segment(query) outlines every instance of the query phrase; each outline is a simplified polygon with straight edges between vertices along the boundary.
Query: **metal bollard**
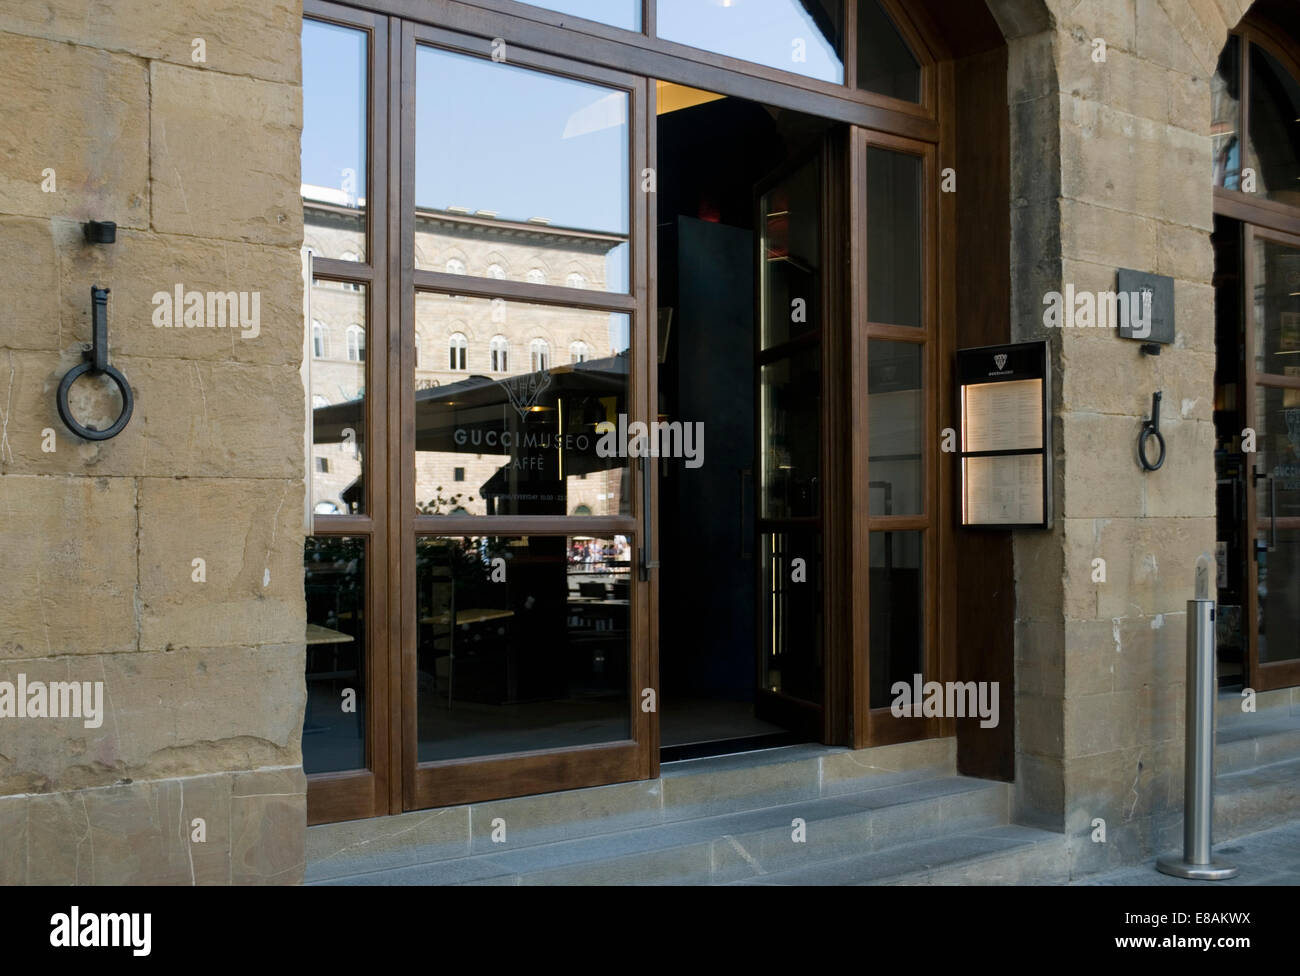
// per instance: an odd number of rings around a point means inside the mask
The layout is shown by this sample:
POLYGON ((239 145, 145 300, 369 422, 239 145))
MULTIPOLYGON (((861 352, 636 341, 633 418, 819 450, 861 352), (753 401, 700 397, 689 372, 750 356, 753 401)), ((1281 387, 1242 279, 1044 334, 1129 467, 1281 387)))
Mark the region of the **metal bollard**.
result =
POLYGON ((1179 878, 1201 880, 1223 880, 1237 876, 1238 868, 1213 861, 1212 851, 1215 702, 1217 685, 1215 639, 1215 602, 1210 596, 1212 558, 1203 554, 1196 563, 1196 597, 1187 602, 1186 738, 1184 800, 1184 840, 1182 856, 1169 855, 1157 858, 1157 871, 1179 878))

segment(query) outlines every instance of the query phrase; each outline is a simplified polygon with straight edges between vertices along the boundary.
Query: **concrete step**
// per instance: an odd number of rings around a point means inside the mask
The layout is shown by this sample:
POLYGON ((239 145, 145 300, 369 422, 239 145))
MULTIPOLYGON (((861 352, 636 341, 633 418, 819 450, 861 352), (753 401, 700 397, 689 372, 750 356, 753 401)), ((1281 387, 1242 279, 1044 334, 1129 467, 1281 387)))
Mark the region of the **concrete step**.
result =
POLYGON ((737 881, 732 884, 821 886, 842 885, 950 885, 1063 883, 1069 874, 1064 835, 1017 825, 997 825, 974 830, 954 831, 941 836, 883 850, 795 868, 737 881))
POLYGON ((494 824, 504 820, 509 850, 610 835, 641 828, 863 792, 871 789, 955 776, 955 740, 948 737, 857 751, 821 746, 797 746, 664 764, 659 780, 641 781, 414 812, 389 817, 314 826, 307 830, 307 883, 499 852, 502 846, 493 842, 494 824))
POLYGON ((1252 833, 1293 821, 1300 815, 1300 759, 1292 759, 1216 776, 1214 802, 1214 841, 1216 845, 1222 841, 1252 833))
POLYGON ((757 877, 906 844, 953 832, 975 831, 1007 823, 1010 799, 1009 785, 953 776, 907 782, 837 795, 813 797, 766 807, 665 822, 658 825, 541 844, 495 846, 497 851, 317 880, 321 884, 715 884, 757 877), (795 818, 803 821, 803 842, 793 840, 795 818))
POLYGON ((1249 714, 1241 720, 1218 728, 1216 732, 1216 774, 1221 775, 1300 758, 1300 710, 1270 709, 1269 711, 1249 714))

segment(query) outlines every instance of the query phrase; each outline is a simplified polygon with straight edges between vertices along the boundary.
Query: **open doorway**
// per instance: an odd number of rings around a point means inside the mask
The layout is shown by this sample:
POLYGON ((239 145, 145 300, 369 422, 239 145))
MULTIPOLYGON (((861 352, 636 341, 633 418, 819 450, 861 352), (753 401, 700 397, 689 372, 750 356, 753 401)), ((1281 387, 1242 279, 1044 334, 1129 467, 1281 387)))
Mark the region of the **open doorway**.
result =
POLYGON ((658 414, 663 421, 704 422, 704 464, 662 461, 659 497, 661 757, 670 760, 821 739, 824 686, 822 547, 822 370, 824 193, 831 122, 811 116, 659 81, 657 88, 657 296, 659 312, 658 414))

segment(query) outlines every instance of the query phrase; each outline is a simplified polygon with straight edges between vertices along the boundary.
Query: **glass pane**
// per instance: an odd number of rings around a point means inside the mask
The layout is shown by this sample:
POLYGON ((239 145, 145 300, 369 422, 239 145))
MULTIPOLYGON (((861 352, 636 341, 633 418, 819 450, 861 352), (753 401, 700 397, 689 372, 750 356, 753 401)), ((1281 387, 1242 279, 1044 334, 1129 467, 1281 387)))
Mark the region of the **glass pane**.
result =
POLYGON ((917 156, 870 146, 867 158, 867 204, 868 316, 871 322, 908 326, 922 326, 922 159, 917 156))
POLYGON ((416 81, 415 266, 421 269, 483 277, 620 292, 628 292, 629 230, 629 98, 626 92, 421 45, 417 50, 416 81))
POLYGON ((1255 44, 1251 46, 1249 91, 1250 95, 1250 158, 1257 169, 1257 191, 1270 199, 1292 205, 1300 204, 1300 85, 1272 55, 1255 44))
POLYGON ((626 537, 527 537, 422 538, 417 541, 416 564, 418 611, 418 758, 420 762, 616 741, 631 737, 628 674, 631 545, 626 537))
POLYGON ((661 38, 778 69, 836 83, 843 83, 843 0, 657 0, 657 33, 661 38))
POLYGON ((1300 377, 1300 250, 1256 236, 1254 243, 1256 273, 1259 277, 1254 292, 1255 335, 1254 340, 1255 367, 1258 372, 1300 377))
POLYGON ((342 260, 366 261, 367 32, 309 20, 304 21, 302 39, 303 127, 301 141, 301 191, 304 203, 304 245, 319 256, 342 260))
POLYGON ((366 768, 365 607, 365 542, 364 538, 309 536, 304 545, 304 577, 307 613, 306 644, 306 673, 307 699, 302 744, 304 771, 309 774, 366 768))
POLYGON ((760 591, 763 619, 762 688, 817 705, 824 697, 822 645, 822 557, 820 532, 795 530, 761 535, 763 587, 760 591))
POLYGON ((910 515, 923 513, 923 465, 922 458, 924 407, 922 392, 922 345, 871 339, 868 352, 869 416, 869 510, 871 515, 910 515))
POLYGON ((635 31, 641 31, 641 0, 522 0, 530 5, 576 16, 617 27, 635 31))
POLYGON ((871 532, 869 557, 870 575, 870 708, 888 707, 896 696, 892 688, 895 682, 906 682, 910 688, 917 674, 924 680, 923 544, 924 533, 920 531, 871 532))
POLYGON ((762 226, 761 300, 762 348, 769 349, 820 326, 820 212, 819 167, 814 159, 762 196, 761 202, 762 226))
POLYGON ((1260 478, 1255 481, 1258 520, 1266 521, 1275 510, 1277 518, 1300 518, 1300 391, 1256 386, 1256 427, 1257 443, 1256 468, 1273 479, 1260 478))
MULTIPOLYGON (((1272 552, 1256 552, 1259 563, 1259 634, 1258 639, 1259 661, 1263 664, 1300 659, 1300 645, 1295 638, 1300 626, 1300 529, 1279 529, 1276 534, 1276 545, 1272 552)), ((1268 532, 1260 532, 1260 538, 1267 541, 1268 532)))
POLYGON ((363 456, 365 447, 367 310, 365 284, 315 279, 310 293, 310 381, 312 408, 312 469, 310 473, 313 510, 317 515, 365 513, 363 456))
POLYGON ((1216 73, 1211 82, 1212 110, 1211 130, 1214 162, 1214 186, 1232 190, 1240 190, 1240 73, 1240 42, 1238 36, 1232 35, 1220 56, 1216 73))
POLYGON ((921 101, 921 73, 919 64, 894 24, 876 0, 862 0, 859 5, 858 24, 857 82, 859 88, 916 103, 921 101))
POLYGON ((820 515, 820 479, 821 360, 819 347, 814 346, 762 367, 760 432, 762 444, 762 479, 760 487, 760 517, 772 519, 820 515))
POLYGON ((637 431, 627 424, 629 315, 526 303, 422 293, 416 295, 416 332, 422 344, 415 375, 416 507, 421 515, 613 515, 629 513, 628 450, 637 431), (567 362, 570 344, 581 341, 591 356, 581 363, 567 362))

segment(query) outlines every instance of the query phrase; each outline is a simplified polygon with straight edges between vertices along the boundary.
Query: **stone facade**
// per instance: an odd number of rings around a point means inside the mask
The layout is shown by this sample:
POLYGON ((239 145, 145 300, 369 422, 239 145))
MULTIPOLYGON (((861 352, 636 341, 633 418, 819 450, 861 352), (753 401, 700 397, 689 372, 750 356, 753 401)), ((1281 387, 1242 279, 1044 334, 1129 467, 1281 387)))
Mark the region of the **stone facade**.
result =
MULTIPOLYGON (((6 121, 0 141, 0 272, 10 298, 0 333, 0 489, 1 615, 0 680, 103 682, 103 716, 96 728, 76 718, 6 718, 0 726, 0 883, 295 883, 302 877, 306 803, 300 744, 304 700, 302 329, 299 178, 301 4, 293 0, 222 0, 209 4, 49 2, 0 4, 0 81, 6 121), (58 420, 54 390, 90 338, 90 285, 108 286, 110 361, 127 375, 137 400, 125 434, 103 442, 79 441, 58 420), (260 293, 260 333, 245 340, 236 329, 155 329, 153 294, 185 290, 260 293), (115 220, 118 240, 105 246, 84 243, 82 221, 115 220)), ((83 378, 71 398, 82 423, 103 425, 120 405, 83 378)))
POLYGON ((1214 331, 1210 114, 1212 77, 1227 35, 1250 6, 1245 0, 991 0, 989 5, 1008 39, 1012 166, 1013 339, 1049 339, 1053 364, 1056 524, 1050 535, 1018 534, 1015 540, 1018 615, 1016 656, 1017 714, 1016 815, 1019 821, 1066 832, 1075 874, 1178 847, 1181 830, 1186 603, 1193 593, 1195 559, 1215 546, 1215 506, 1213 449, 1214 331), (1169 355, 1148 358, 1106 329, 1044 329, 1042 296, 1071 282, 1077 290, 1112 291, 1117 266, 1146 270, 1174 277, 1177 335, 1169 355), (1161 470, 1145 475, 1134 461, 1134 445, 1155 390, 1163 391, 1168 460, 1161 470), (1106 820, 1108 843, 1092 843, 1094 819, 1106 820), (1095 558, 1105 559, 1107 582, 1092 582, 1095 558), (1105 61, 1095 60, 1096 38, 1105 42, 1105 61))
MULTIPOLYGON (((0 883, 297 883, 303 876, 306 792, 301 759, 305 609, 302 572, 304 485, 303 299, 298 0, 224 0, 159 5, 151 0, 0 0, 0 277, 8 300, 0 330, 0 680, 103 682, 103 724, 60 718, 4 719, 0 727, 0 883), (110 360, 128 376, 137 400, 127 435, 100 443, 78 441, 59 422, 53 392, 90 337, 90 285, 110 287, 110 360), (154 328, 152 295, 184 290, 260 293, 260 331, 154 328), (117 243, 94 246, 81 239, 82 221, 116 220, 117 243)), ((1011 151, 1013 340, 1048 339, 1053 363, 1054 530, 1016 535, 1016 819, 1065 833, 1075 874, 1177 847, 1181 822, 1185 611, 1196 557, 1215 548, 1211 82, 1219 52, 1248 0, 986 0, 1008 41, 1011 151), (1117 266, 1174 277, 1178 335, 1167 355, 1147 358, 1106 330, 1045 329, 1041 297, 1052 290, 1112 290, 1117 266), (1143 474, 1132 449, 1156 390, 1163 390, 1168 459, 1161 471, 1143 474), (1106 820, 1109 844, 1090 842, 1094 819, 1106 820), (1106 582, 1092 581, 1095 558, 1106 560, 1106 582)), ((549 337, 552 362, 567 362, 569 341, 586 340, 599 358, 617 350, 604 315, 589 313, 549 337)), ((495 325, 487 303, 467 302, 484 321, 464 317, 473 372, 487 372, 495 325)), ((73 403, 85 423, 106 422, 119 404, 83 380, 73 403)), ((431 331, 450 311, 430 309, 428 377, 451 383, 445 335, 431 331)), ((602 258, 548 264, 554 284, 583 272, 587 287, 602 287, 602 258)), ((480 256, 431 244, 419 263, 435 270, 480 256)), ((527 341, 545 322, 510 334, 511 373, 527 367, 527 341)), ((355 387, 356 364, 345 359, 330 366, 355 387)), ((429 481, 445 486, 447 465, 428 471, 429 481)), ((357 474, 344 465, 334 495, 357 474)))

